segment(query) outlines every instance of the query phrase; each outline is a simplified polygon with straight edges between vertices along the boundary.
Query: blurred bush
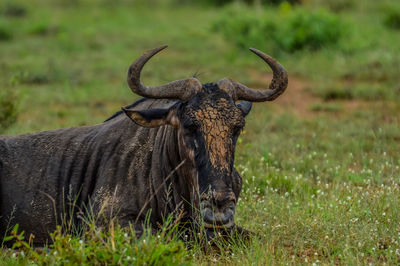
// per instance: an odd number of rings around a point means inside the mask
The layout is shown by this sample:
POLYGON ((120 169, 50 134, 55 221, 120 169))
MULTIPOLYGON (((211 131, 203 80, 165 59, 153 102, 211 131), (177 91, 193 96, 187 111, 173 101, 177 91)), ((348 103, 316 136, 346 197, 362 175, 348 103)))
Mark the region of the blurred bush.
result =
POLYGON ((12 34, 10 30, 8 28, 1 24, 1 20, 0 23, 0 41, 4 41, 12 39, 12 34))
POLYGON ((16 92, 11 89, 3 88, 0 92, 0 133, 2 132, 14 123, 16 122, 18 113, 17 107, 18 103, 18 98, 16 92))
POLYGON ((45 36, 56 35, 60 32, 60 30, 59 26, 50 24, 49 22, 44 20, 45 21, 41 21, 34 23, 31 24, 28 30, 29 33, 33 35, 41 36, 45 36))
POLYGON ((273 5, 280 4, 286 2, 293 4, 297 4, 301 3, 301 0, 201 0, 200 2, 207 4, 213 5, 220 6, 237 2, 243 3, 251 5, 256 4, 268 4, 273 5))
POLYGON ((293 7, 287 3, 281 5, 279 9, 258 10, 240 5, 232 5, 226 8, 218 20, 213 23, 213 30, 220 32, 230 41, 241 47, 247 47, 250 45, 273 52, 275 54, 283 51, 291 53, 301 50, 317 50, 323 47, 335 45, 343 35, 344 31, 344 25, 336 15, 325 10, 317 10, 313 11, 298 7, 293 7))
POLYGON ((4 3, 0 10, 1 10, 0 13, 1 13, 5 16, 12 17, 22 17, 26 16, 27 12, 27 9, 22 5, 18 3, 14 3, 9 1, 9 2, 4 3))
POLYGON ((307 4, 310 6, 321 6, 326 8, 334 12, 339 12, 347 10, 355 9, 357 6, 357 1, 355 0, 322 0, 324 1, 318 0, 307 0, 307 4))
POLYGON ((384 22, 387 27, 395 29, 400 29, 400 8, 395 8, 393 9, 389 9, 386 11, 385 18, 384 22))

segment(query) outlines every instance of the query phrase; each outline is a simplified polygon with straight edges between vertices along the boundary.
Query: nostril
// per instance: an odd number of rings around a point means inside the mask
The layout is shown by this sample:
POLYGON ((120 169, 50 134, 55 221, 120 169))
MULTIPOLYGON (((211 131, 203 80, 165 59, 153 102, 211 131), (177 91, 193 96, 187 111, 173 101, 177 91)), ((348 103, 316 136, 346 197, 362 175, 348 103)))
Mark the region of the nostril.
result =
POLYGON ((234 206, 236 199, 235 195, 233 192, 225 193, 219 193, 214 191, 213 195, 212 200, 215 205, 220 208, 224 208, 229 206, 233 204, 233 206, 234 206))
POLYGON ((214 200, 214 202, 215 206, 222 209, 223 208, 229 203, 228 200, 224 199, 226 200, 214 200))

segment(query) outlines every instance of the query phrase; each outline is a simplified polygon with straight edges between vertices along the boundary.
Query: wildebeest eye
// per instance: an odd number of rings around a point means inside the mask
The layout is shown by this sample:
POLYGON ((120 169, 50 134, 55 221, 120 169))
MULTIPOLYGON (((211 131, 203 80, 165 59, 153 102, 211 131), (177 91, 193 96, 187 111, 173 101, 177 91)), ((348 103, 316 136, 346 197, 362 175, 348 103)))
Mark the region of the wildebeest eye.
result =
POLYGON ((185 127, 188 131, 193 132, 197 130, 197 125, 193 123, 192 123, 185 125, 185 127))

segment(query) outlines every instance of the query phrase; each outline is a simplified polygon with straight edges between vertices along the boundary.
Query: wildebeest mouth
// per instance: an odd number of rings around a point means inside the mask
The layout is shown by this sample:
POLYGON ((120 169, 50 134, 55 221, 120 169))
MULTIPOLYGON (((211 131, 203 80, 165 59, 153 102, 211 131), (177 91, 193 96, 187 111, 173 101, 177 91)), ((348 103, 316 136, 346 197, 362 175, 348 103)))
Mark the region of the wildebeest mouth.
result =
POLYGON ((235 221, 231 220, 226 224, 220 225, 216 224, 212 224, 204 223, 204 227, 207 229, 228 229, 233 228, 234 224, 234 222, 235 221))
POLYGON ((235 204, 232 200, 228 202, 219 208, 211 204, 207 201, 201 201, 201 215, 203 219, 203 223, 205 228, 210 229, 228 229, 234 226, 234 222, 235 204))

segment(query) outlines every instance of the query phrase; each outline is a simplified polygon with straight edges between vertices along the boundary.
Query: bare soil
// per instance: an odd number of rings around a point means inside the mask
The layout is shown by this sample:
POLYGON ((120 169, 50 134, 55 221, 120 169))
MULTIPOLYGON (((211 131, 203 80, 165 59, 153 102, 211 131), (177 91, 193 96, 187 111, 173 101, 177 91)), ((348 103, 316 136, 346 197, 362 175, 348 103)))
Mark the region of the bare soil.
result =
MULTIPOLYGON (((286 92, 275 101, 273 106, 279 111, 289 112, 303 118, 311 118, 321 114, 336 116, 341 116, 355 111, 382 105, 378 102, 372 102, 355 99, 349 100, 339 100, 325 101, 321 98, 311 93, 308 88, 313 85, 311 82, 295 76, 291 76, 289 79, 289 84, 286 92), (328 105, 333 106, 332 108, 327 108, 328 105)), ((253 83, 249 84, 252 88, 263 90, 266 89, 272 78, 272 74, 263 74, 252 70, 249 74, 253 83)))

